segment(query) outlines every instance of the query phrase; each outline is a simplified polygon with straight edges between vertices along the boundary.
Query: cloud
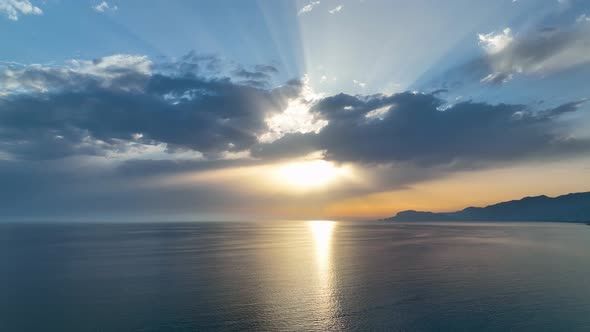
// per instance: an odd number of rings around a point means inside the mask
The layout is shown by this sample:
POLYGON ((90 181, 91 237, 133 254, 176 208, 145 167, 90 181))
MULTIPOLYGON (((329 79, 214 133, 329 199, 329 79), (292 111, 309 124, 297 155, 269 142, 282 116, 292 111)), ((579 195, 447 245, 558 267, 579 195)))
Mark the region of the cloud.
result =
POLYGON ((365 88, 366 87, 366 83, 356 80, 353 80, 353 84, 354 84, 361 88, 365 88))
POLYGON ((300 146, 306 146, 311 151, 323 151, 326 158, 333 161, 373 164, 410 163, 419 167, 431 167, 450 164, 477 165, 527 159, 537 156, 551 157, 562 154, 573 154, 590 149, 590 141, 571 136, 571 129, 560 120, 563 114, 574 112, 582 105, 583 101, 568 103, 549 110, 534 110, 524 105, 490 104, 467 101, 450 105, 442 112, 439 107, 445 103, 434 94, 426 94, 406 92, 392 95, 356 96, 341 94, 321 99, 311 110, 328 123, 320 132, 303 135, 288 135, 269 145, 260 145, 254 155, 273 156, 273 151, 284 157, 290 147, 297 147, 296 153, 301 154, 300 146))
POLYGON ((34 6, 29 0, 0 0, 0 13, 3 13, 9 20, 16 21, 19 19, 19 15, 41 15, 43 14, 42 10, 38 7, 34 6))
POLYGON ((102 1, 102 2, 94 6, 91 8, 97 12, 103 13, 107 11, 116 11, 118 10, 118 6, 116 5, 111 5, 107 2, 106 1, 102 1))
POLYGON ((313 1, 313 0, 299 10, 298 15, 301 15, 310 12, 314 9, 314 7, 320 4, 320 1, 313 1))
POLYGON ((314 91, 306 77, 289 81, 279 86, 261 83, 278 71, 273 65, 235 66, 213 56, 191 53, 178 59, 154 61, 145 56, 118 54, 92 60, 77 59, 58 65, 34 65, 4 64, 0 71, 0 165, 1 201, 0 216, 32 214, 43 216, 63 215, 140 214, 228 211, 238 214, 265 206, 277 207, 309 206, 349 195, 398 188, 464 170, 488 167, 496 164, 574 156, 589 151, 589 141, 575 135, 568 118, 576 117, 584 101, 567 102, 555 108, 539 109, 524 105, 492 104, 458 100, 448 106, 441 98, 442 90, 427 94, 410 92, 354 96, 345 94, 327 96, 314 91), (321 191, 295 197, 262 182, 277 163, 312 154, 337 164, 359 166, 362 183, 344 182, 328 195, 321 191))
POLYGON ((590 63, 590 27, 585 16, 580 16, 575 24, 568 27, 560 27, 546 28, 519 35, 513 35, 511 30, 507 28, 498 33, 478 34, 479 44, 486 53, 485 64, 489 73, 480 80, 485 83, 503 83, 518 75, 547 75, 590 63))
MULTIPOLYGON (((235 77, 211 78, 180 71, 164 73, 152 70, 153 64, 145 56, 115 55, 90 61, 76 60, 62 67, 26 66, 22 68, 9 68, 0 74, 0 85, 5 87, 0 102, 0 151, 14 159, 52 159, 78 155, 100 156, 132 154, 133 149, 163 145, 170 154, 189 149, 213 158, 246 150, 258 141, 258 137, 269 130, 265 118, 284 109, 289 99, 299 96, 301 83, 295 80, 274 89, 268 89, 237 82, 235 77)), ((271 67, 264 67, 264 72, 272 71, 271 67)))
POLYGON ((549 80, 557 77, 561 73, 577 69, 584 70, 590 68, 590 22, 583 13, 576 19, 560 26, 546 27, 536 27, 530 30, 521 31, 517 33, 509 28, 477 35, 477 42, 482 52, 481 53, 447 69, 442 68, 438 69, 418 80, 417 86, 430 89, 442 87, 458 90, 463 88, 470 89, 481 89, 481 83, 491 86, 503 84, 513 80, 526 79, 537 79, 541 78, 549 80))
POLYGON ((63 66, 46 66, 36 65, 24 66, 14 65, 6 67, 0 74, 0 94, 35 92, 46 92, 66 90, 77 90, 94 84, 102 88, 116 87, 122 90, 139 89, 152 69, 152 62, 145 56, 118 54, 92 60, 72 60, 63 66))
POLYGON ((258 137, 260 142, 271 142, 276 140, 289 133, 301 133, 318 132, 328 123, 324 120, 318 119, 317 116, 309 111, 311 106, 323 97, 323 94, 317 93, 313 90, 309 84, 309 78, 305 75, 300 81, 300 88, 299 95, 289 99, 285 108, 282 112, 278 113, 266 118, 266 122, 268 129, 264 134, 258 137))
POLYGON ((480 45, 487 53, 492 54, 498 53, 508 46, 514 39, 510 28, 506 28, 500 33, 493 32, 486 34, 479 34, 478 36, 480 45))
POLYGON ((233 76, 242 79, 242 81, 251 85, 261 86, 265 86, 269 82, 273 74, 279 73, 275 66, 268 65, 256 65, 253 70, 249 70, 239 66, 232 71, 233 76))
POLYGON ((235 67, 227 64, 224 60, 217 56, 212 54, 201 54, 191 51, 177 59, 173 59, 172 61, 166 61, 155 64, 155 69, 162 73, 170 75, 174 75, 177 73, 191 74, 201 76, 216 77, 220 77, 227 74, 227 67, 235 67))
POLYGON ((483 83, 489 83, 494 84, 505 83, 511 80, 515 76, 511 73, 501 72, 496 72, 489 74, 481 79, 480 82, 483 83))
POLYGON ((330 14, 334 14, 341 11, 343 9, 343 5, 338 5, 338 6, 330 10, 329 11, 330 14))
POLYGON ((279 72, 277 68, 275 66, 269 65, 265 65, 259 64, 254 67, 256 71, 260 72, 264 72, 268 74, 275 74, 279 72))
POLYGON ((82 160, 70 159, 66 161, 48 161, 41 163, 35 163, 19 161, 0 161, 0 177, 3 187, 0 191, 0 199, 7 204, 0 205, 0 216, 14 220, 13 216, 25 216, 29 218, 60 218, 72 216, 76 219, 85 218, 96 221, 115 216, 119 220, 131 215, 141 218, 173 218, 178 215, 189 212, 209 212, 221 210, 223 202, 230 200, 236 204, 240 201, 240 195, 214 185, 194 183, 190 186, 177 185, 173 186, 153 180, 158 176, 164 176, 185 171, 198 169, 193 163, 166 161, 134 161, 117 168, 100 166, 100 160, 82 160))

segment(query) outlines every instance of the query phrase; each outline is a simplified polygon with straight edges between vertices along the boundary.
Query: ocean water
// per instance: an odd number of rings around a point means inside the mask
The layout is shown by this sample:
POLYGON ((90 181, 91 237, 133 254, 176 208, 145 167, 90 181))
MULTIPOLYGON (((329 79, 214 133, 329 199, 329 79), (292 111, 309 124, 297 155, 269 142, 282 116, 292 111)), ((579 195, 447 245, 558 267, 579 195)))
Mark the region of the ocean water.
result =
POLYGON ((0 331, 387 331, 590 331, 590 226, 581 224, 535 223, 412 223, 358 222, 276 222, 161 223, 141 224, 0 224, 0 331))

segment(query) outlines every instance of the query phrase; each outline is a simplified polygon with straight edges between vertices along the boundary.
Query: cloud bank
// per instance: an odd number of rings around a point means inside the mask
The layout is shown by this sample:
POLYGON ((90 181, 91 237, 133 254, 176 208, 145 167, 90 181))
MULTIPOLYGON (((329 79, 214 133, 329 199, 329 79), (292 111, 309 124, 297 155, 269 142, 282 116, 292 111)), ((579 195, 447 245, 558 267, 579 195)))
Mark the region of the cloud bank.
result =
MULTIPOLYGON (((183 69, 165 74, 152 71, 153 64, 145 56, 116 55, 89 61, 72 61, 68 66, 56 67, 31 66, 6 69, 0 76, 4 96, 0 101, 2 128, 0 134, 1 150, 14 159, 53 159, 76 155, 105 155, 113 151, 123 152, 135 144, 153 145, 165 144, 168 150, 189 149, 213 156, 229 151, 241 151, 253 145, 266 130, 265 117, 284 108, 287 99, 296 95, 300 89, 300 81, 292 81, 281 87, 270 89, 261 88, 256 84, 237 83, 230 77, 203 77, 196 74, 198 63, 169 64, 183 69)), ((275 69, 271 67, 257 67, 251 71, 240 70, 236 75, 238 81, 244 77, 257 83, 275 69)))
MULTIPOLYGON (((576 100, 546 109, 524 105, 492 104, 466 101, 448 105, 441 97, 442 91, 428 93, 406 92, 394 94, 355 95, 341 94, 326 96, 314 92, 305 78, 292 80, 275 87, 271 81, 278 68, 264 64, 253 66, 230 65, 216 57, 192 52, 176 60, 154 62, 146 56, 119 54, 91 60, 73 60, 61 65, 4 65, 0 70, 0 182, 4 184, 0 199, 8 203, 0 206, 0 216, 31 214, 42 216, 89 213, 134 214, 227 211, 242 213, 254 206, 298 202, 304 206, 355 193, 387 190, 465 169, 486 167, 492 164, 573 156, 589 151, 590 145, 587 138, 577 136, 569 119, 585 107, 584 101, 576 100), (313 194, 297 197, 261 189, 259 184, 274 163, 313 154, 332 162, 361 166, 379 174, 374 186, 343 187, 331 195, 313 194)), ((493 54, 505 52, 513 41, 493 54)))
POLYGON ((312 111, 327 121, 327 125, 318 133, 287 135, 272 144, 260 146, 255 155, 265 156, 284 155, 291 149, 300 153, 304 146, 309 150, 323 150, 327 159, 342 162, 355 162, 374 164, 409 162, 416 165, 429 166, 459 162, 480 163, 524 159, 528 156, 575 153, 590 147, 589 142, 571 136, 571 128, 560 120, 562 115, 576 111, 583 105, 583 101, 570 102, 553 109, 534 110, 524 105, 490 104, 468 101, 455 104, 441 109, 445 102, 435 94, 405 92, 392 95, 354 96, 341 94, 325 98, 313 106, 312 111))

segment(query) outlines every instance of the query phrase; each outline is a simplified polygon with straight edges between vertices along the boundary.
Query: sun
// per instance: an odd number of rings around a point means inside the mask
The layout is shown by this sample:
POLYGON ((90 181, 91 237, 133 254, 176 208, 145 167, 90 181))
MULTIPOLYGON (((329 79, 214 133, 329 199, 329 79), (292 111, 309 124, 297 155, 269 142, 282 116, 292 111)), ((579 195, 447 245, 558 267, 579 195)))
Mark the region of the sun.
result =
POLYGON ((278 181, 291 187, 301 189, 311 189, 324 187, 334 182, 338 179, 348 174, 349 170, 345 166, 339 167, 335 166, 333 163, 323 160, 309 160, 289 163, 280 165, 274 175, 277 180, 278 181))

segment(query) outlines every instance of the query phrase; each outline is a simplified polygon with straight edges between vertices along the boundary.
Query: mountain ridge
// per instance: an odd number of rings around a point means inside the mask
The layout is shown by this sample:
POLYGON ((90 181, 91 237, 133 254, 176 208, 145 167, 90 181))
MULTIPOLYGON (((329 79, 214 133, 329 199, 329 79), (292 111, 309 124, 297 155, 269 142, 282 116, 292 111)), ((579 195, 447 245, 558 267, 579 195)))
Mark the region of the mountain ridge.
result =
POLYGON ((468 207, 461 210, 450 212, 436 212, 407 210, 399 212, 394 216, 389 218, 385 218, 386 221, 543 221, 566 222, 590 222, 590 192, 578 192, 552 197, 544 195, 524 197, 520 199, 501 202, 481 207, 468 207))

